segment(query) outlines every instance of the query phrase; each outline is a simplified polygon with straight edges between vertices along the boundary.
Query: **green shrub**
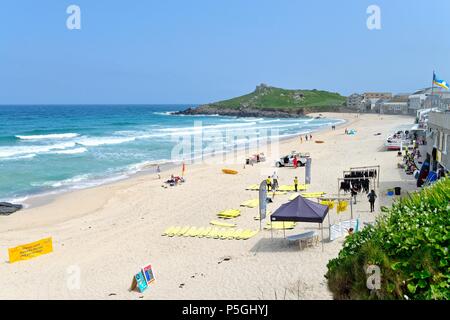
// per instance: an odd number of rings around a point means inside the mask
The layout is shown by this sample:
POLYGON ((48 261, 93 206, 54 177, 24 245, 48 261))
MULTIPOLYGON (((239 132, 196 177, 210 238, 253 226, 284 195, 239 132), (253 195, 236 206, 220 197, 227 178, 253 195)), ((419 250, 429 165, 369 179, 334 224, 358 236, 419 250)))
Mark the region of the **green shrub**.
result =
POLYGON ((374 226, 367 227, 346 239, 344 245, 337 258, 329 261, 327 274, 328 286, 336 299, 450 299, 450 269, 448 256, 448 248, 450 240, 450 177, 439 181, 433 185, 398 201, 389 208, 384 208, 382 214, 374 226), (381 289, 371 293, 366 285, 367 277, 364 268, 369 265, 378 265, 381 270, 381 289))

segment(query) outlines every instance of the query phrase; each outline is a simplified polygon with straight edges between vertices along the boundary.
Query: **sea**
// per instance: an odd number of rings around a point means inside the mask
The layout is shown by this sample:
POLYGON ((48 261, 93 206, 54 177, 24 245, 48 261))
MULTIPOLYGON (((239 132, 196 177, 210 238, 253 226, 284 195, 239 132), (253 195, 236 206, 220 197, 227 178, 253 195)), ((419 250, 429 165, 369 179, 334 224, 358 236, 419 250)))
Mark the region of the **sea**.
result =
MULTIPOLYGON (((87 188, 126 178, 158 164, 165 164, 181 160, 173 158, 173 150, 182 138, 201 131, 204 137, 225 135, 241 130, 254 130, 275 132, 280 139, 319 130, 325 127, 344 122, 340 119, 289 118, 243 118, 219 116, 176 115, 172 113, 195 105, 179 105, 0 105, 0 201, 21 203, 36 195, 55 194, 66 191, 87 188)), ((228 151, 246 144, 246 139, 235 139, 226 146, 228 151)), ((197 148, 190 153, 191 159, 195 159, 201 150, 197 148)), ((204 145, 209 143, 206 137, 204 145)))

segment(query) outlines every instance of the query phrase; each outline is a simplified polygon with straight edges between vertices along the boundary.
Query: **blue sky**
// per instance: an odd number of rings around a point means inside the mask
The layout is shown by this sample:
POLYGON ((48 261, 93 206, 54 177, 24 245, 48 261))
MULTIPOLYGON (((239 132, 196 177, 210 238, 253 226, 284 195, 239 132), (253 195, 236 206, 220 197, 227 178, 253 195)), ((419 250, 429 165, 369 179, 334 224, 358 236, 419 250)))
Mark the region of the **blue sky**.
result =
POLYGON ((343 1, 261 0, 143 0, 124 1, 104 0, 2 0, 0 4, 0 104, 117 103, 204 103, 249 93, 261 82, 284 88, 321 89, 339 92, 345 95, 355 92, 372 91, 410 92, 431 84, 432 70, 436 69, 440 78, 450 81, 450 18, 450 1, 424 0, 347 0, 343 1), (66 9, 71 3, 81 7, 81 30, 67 30, 66 25, 66 9), (382 30, 368 30, 366 26, 367 6, 375 4, 381 8, 382 30))

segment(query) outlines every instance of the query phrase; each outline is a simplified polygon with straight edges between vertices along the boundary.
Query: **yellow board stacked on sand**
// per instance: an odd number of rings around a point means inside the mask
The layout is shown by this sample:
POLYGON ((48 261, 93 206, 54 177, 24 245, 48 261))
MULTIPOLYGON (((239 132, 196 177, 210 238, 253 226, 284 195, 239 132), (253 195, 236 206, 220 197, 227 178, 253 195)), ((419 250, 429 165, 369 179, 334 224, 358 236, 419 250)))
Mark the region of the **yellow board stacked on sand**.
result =
POLYGON ((246 240, 252 237, 258 233, 258 231, 247 229, 246 230, 230 228, 206 227, 199 227, 201 228, 185 226, 183 227, 177 226, 175 227, 170 227, 165 230, 163 234, 171 237, 175 236, 184 237, 192 237, 205 238, 227 240, 246 240))
POLYGON ((243 207, 256 208, 259 204, 259 199, 251 199, 253 200, 248 200, 240 204, 242 205, 239 205, 243 207))
POLYGON ((277 191, 275 192, 271 192, 272 194, 277 195, 285 195, 288 193, 284 191, 277 191))
POLYGON ((232 223, 222 222, 223 221, 212 220, 210 223, 211 225, 225 227, 229 228, 233 228, 236 227, 236 224, 232 223))
POLYGON ((301 196, 305 198, 316 198, 321 197, 327 193, 324 192, 312 192, 308 193, 301 193, 301 196))
POLYGON ((265 227, 263 228, 267 230, 273 229, 274 230, 293 229, 296 225, 296 223, 294 222, 287 222, 277 221, 273 222, 269 221, 270 222, 267 222, 265 227))
POLYGON ((247 190, 255 191, 259 191, 259 185, 257 184, 251 184, 253 185, 249 185, 246 189, 247 190))
POLYGON ((212 228, 213 227, 208 227, 204 228, 201 232, 200 230, 198 237, 201 238, 205 237, 211 232, 212 228))
POLYGON ((225 219, 230 219, 235 218, 239 216, 240 216, 240 210, 238 209, 227 209, 229 210, 225 210, 218 213, 218 217, 225 219))
MULTIPOLYGON (((282 185, 277 188, 278 191, 294 192, 295 190, 295 186, 293 185, 282 185)), ((298 191, 303 191, 307 190, 307 185, 298 185, 298 191)))
POLYGON ((243 231, 239 234, 239 235, 235 237, 235 239, 240 240, 245 240, 249 239, 257 234, 258 232, 257 230, 253 230, 247 229, 243 231))
POLYGON ((187 226, 180 228, 180 230, 173 235, 177 236, 182 236, 187 232, 188 232, 191 227, 187 226))

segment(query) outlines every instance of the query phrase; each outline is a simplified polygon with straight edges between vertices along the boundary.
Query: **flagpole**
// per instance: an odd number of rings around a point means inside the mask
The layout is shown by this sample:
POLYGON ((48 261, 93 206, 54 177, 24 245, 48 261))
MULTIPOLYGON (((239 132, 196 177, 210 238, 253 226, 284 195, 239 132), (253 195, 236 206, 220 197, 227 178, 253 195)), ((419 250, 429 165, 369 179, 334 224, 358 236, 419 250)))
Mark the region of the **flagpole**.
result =
POLYGON ((434 86, 435 74, 435 70, 433 70, 432 88, 431 99, 431 109, 433 108, 434 92, 434 86))

